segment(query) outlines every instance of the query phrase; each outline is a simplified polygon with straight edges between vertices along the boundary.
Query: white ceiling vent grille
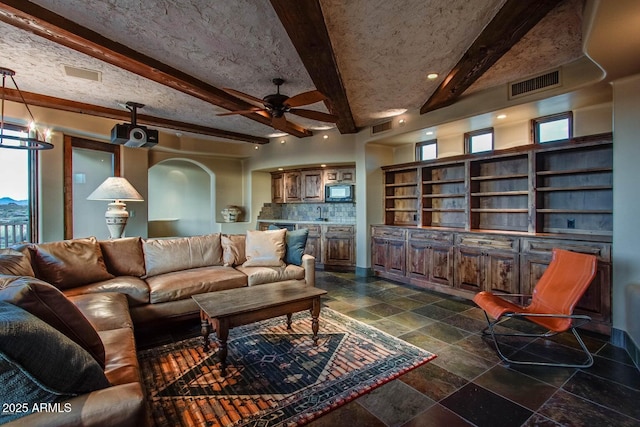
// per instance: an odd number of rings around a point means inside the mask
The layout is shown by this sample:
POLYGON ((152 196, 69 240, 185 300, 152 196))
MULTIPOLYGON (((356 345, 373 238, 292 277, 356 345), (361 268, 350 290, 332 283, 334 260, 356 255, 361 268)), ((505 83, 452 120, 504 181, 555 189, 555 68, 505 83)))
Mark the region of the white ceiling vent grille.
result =
POLYGON ((93 70, 80 68, 75 67, 67 65, 63 65, 64 72, 66 76, 84 79, 87 80, 99 82, 101 81, 101 72, 93 70))
POLYGON ((561 86, 561 78, 560 69, 559 69, 527 79, 510 83, 509 99, 512 99, 528 95, 561 86))
POLYGON ((371 131, 372 135, 373 135, 388 131, 392 129, 392 120, 389 120, 372 126, 371 131))

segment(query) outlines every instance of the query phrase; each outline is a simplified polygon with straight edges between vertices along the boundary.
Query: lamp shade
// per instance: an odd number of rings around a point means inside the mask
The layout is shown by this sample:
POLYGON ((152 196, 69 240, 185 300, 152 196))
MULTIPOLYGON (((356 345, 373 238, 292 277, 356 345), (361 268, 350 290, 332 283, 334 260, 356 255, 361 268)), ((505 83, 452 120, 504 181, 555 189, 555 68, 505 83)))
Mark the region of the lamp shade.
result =
POLYGON ((87 200, 104 200, 111 201, 109 200, 130 201, 144 201, 143 197, 136 190, 128 181, 128 180, 122 177, 109 177, 87 197, 87 200))

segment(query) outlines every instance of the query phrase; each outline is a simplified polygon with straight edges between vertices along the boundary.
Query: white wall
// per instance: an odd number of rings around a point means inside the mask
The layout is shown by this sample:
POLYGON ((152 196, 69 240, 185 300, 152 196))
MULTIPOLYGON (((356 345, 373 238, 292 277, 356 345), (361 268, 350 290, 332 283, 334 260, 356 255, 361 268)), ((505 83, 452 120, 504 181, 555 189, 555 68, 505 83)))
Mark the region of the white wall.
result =
POLYGON ((614 205, 613 210, 613 320, 614 328, 631 332, 636 346, 640 348, 640 318, 637 311, 627 312, 625 305, 625 291, 628 286, 640 283, 640 230, 639 221, 640 203, 639 176, 638 169, 640 162, 640 74, 613 82, 613 127, 614 131, 613 170, 614 205))

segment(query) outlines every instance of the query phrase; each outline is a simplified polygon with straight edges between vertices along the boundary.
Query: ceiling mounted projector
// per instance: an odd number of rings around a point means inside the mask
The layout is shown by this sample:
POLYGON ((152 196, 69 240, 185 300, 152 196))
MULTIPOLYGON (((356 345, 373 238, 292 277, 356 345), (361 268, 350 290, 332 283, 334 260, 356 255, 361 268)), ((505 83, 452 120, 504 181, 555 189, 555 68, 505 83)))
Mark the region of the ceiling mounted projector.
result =
POLYGON ((140 148, 144 147, 149 148, 158 144, 158 131, 153 129, 148 129, 147 127, 137 124, 137 108, 141 108, 145 105, 133 102, 127 102, 125 107, 131 111, 131 124, 124 123, 122 124, 118 124, 111 130, 111 143, 129 147, 140 148))

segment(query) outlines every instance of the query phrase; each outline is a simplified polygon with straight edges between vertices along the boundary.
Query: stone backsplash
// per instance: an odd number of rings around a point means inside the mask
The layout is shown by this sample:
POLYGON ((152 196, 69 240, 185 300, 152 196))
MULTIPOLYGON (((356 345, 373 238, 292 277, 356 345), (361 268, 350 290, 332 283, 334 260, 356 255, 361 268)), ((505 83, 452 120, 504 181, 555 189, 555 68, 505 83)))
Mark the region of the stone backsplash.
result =
POLYGON ((262 208, 258 216, 258 220, 271 219, 280 219, 304 221, 312 221, 322 217, 334 222, 354 223, 356 219, 355 203, 291 203, 287 204, 271 203, 265 203, 262 208))

